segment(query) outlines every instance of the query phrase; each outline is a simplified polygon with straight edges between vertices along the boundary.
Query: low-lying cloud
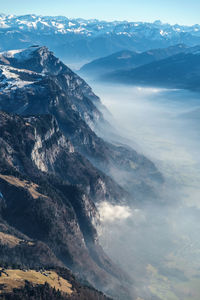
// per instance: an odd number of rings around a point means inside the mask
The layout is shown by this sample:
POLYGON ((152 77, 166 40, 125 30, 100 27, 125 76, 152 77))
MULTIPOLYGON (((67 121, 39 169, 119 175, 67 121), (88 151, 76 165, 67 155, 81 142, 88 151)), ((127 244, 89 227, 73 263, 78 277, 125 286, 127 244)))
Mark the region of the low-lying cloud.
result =
MULTIPOLYGON (((127 143, 138 151, 144 154, 154 162, 164 175, 166 182, 160 197, 160 202, 153 203, 141 202, 139 207, 130 208, 126 206, 114 206, 108 203, 103 203, 99 207, 102 223, 102 227, 100 239, 102 245, 110 257, 125 270, 129 273, 133 280, 134 291, 136 291, 139 298, 147 300, 151 299, 162 300, 200 300, 199 288, 200 282, 200 244, 199 239, 200 221, 200 157, 199 153, 200 143, 200 111, 200 95, 189 91, 134 87, 119 85, 93 85, 94 90, 101 98, 104 104, 111 111, 112 115, 109 120, 122 136, 127 139, 127 143)), ((121 180, 121 174, 116 174, 115 179, 126 182, 126 173, 121 180)))
POLYGON ((113 205, 107 202, 101 202, 98 206, 101 222, 112 222, 117 221, 124 220, 130 217, 131 217, 132 213, 131 209, 127 206, 113 205))

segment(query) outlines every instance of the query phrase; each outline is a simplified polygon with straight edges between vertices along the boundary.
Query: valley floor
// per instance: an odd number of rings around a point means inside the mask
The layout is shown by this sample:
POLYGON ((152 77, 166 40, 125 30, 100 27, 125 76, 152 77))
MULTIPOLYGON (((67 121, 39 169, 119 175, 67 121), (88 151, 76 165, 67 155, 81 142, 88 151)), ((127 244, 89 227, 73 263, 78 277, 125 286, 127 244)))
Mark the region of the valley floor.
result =
POLYGON ((119 85, 101 85, 93 82, 92 85, 96 93, 101 97, 102 101, 111 112, 110 121, 118 130, 121 136, 125 137, 127 142, 137 150, 143 153, 152 160, 165 176, 165 185, 160 194, 160 201, 152 203, 143 202, 139 207, 132 208, 126 218, 109 218, 107 214, 104 220, 104 230, 101 236, 101 241, 109 256, 123 267, 133 278, 139 299, 150 299, 150 295, 162 300, 198 300, 200 296, 200 247, 198 235, 200 228, 199 218, 200 214, 200 205, 199 201, 200 191, 199 183, 200 179, 200 160, 199 156, 200 140, 200 95, 189 91, 134 87, 119 85))

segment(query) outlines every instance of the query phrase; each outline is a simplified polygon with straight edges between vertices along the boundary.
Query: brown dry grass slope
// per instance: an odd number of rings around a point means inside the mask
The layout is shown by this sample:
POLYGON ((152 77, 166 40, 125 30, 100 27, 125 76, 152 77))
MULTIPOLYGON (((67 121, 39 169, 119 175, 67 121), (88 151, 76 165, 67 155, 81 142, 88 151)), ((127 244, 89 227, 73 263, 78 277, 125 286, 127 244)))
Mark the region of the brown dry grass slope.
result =
POLYGON ((0 279, 0 284, 2 288, 2 290, 0 290, 0 293, 8 293, 12 292, 14 288, 20 289, 24 287, 25 285, 25 281, 29 281, 32 285, 36 286, 37 285, 43 285, 47 283, 53 288, 62 292, 70 295, 73 293, 72 286, 69 282, 61 277, 54 271, 44 271, 44 272, 32 270, 24 270, 14 269, 16 270, 8 269, 0 269, 1 274, 0 279))

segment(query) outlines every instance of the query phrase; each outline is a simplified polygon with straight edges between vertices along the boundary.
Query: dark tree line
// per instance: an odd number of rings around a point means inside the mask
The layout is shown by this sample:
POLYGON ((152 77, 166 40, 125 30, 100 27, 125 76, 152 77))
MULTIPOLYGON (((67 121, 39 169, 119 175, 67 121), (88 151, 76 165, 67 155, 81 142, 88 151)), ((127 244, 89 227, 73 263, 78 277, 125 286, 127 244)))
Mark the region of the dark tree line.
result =
POLYGON ((33 286, 30 282, 26 281, 25 286, 24 288, 20 289, 14 289, 12 293, 10 293, 4 294, 0 296, 0 299, 5 300, 96 300, 109 300, 109 298, 108 298, 101 293, 98 292, 92 289, 85 287, 82 289, 80 289, 72 294, 73 295, 68 295, 63 293, 56 289, 51 287, 47 282, 43 285, 41 285, 33 286))

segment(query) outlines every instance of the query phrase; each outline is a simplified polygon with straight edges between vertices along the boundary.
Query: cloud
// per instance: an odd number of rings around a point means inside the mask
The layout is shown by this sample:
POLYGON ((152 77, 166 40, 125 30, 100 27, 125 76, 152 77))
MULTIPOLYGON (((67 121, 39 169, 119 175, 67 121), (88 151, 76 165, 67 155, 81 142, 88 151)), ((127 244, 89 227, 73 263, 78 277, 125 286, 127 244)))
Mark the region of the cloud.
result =
MULTIPOLYGON (((165 178, 165 184, 159 192, 160 201, 147 202, 143 199, 131 209, 127 206, 113 205, 103 202, 99 207, 102 223, 100 234, 100 243, 114 262, 120 265, 130 276, 133 280, 138 297, 147 300, 154 298, 167 300, 176 299, 185 299, 185 289, 191 294, 191 299, 195 299, 194 294, 199 296, 200 272, 200 244, 198 236, 200 228, 200 206, 199 202, 200 194, 200 158, 199 153, 200 143, 199 94, 190 91, 174 90, 166 90, 127 86, 97 85, 95 88, 106 106, 111 112, 110 121, 129 145, 152 160, 163 174, 165 178), (194 279, 197 284, 193 285, 194 279)), ((122 185, 128 184, 128 177, 126 172, 120 173, 113 169, 112 176, 122 185)), ((109 138, 113 141, 113 135, 109 138)))
POLYGON ((130 208, 127 206, 113 205, 107 202, 102 202, 98 205, 98 209, 100 214, 100 218, 102 222, 111 222, 128 219, 132 214, 130 208))

